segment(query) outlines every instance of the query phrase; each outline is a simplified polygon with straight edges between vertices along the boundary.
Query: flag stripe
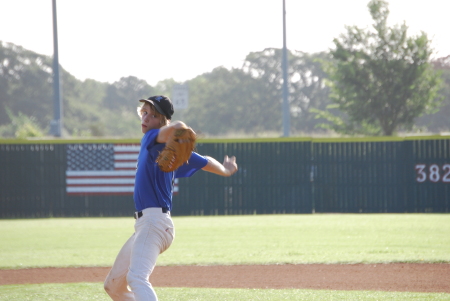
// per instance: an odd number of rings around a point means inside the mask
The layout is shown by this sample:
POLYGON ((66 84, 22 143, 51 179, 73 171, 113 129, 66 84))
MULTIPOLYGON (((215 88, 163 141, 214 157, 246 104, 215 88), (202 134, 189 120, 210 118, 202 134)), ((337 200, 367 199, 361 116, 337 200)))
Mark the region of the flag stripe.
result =
POLYGON ((68 179, 67 182, 70 186, 78 185, 80 186, 85 185, 106 184, 120 185, 121 184, 129 184, 134 185, 134 178, 125 179, 119 178, 107 179, 103 178, 87 179, 84 178, 80 179, 68 179))
POLYGON ((118 176, 123 177, 128 176, 135 177, 135 171, 125 171, 121 170, 119 171, 66 171, 67 178, 68 177, 74 177, 74 176, 90 178, 95 176, 100 177, 118 176))
POLYGON ((116 153, 115 154, 115 160, 118 161, 131 161, 136 162, 137 156, 137 154, 133 153, 122 154, 116 153))
POLYGON ((105 186, 94 186, 90 187, 69 187, 68 189, 68 193, 108 193, 125 192, 130 193, 132 194, 134 190, 134 186, 126 187, 105 186))
POLYGON ((134 169, 135 171, 136 167, 136 161, 132 163, 129 163, 115 162, 114 165, 115 168, 121 168, 134 169))
POLYGON ((95 183, 97 184, 91 183, 93 184, 72 184, 69 186, 73 188, 77 187, 81 188, 96 187, 125 187, 123 188, 130 187, 134 187, 134 183, 130 184, 123 184, 105 183, 103 184, 99 183, 95 183))

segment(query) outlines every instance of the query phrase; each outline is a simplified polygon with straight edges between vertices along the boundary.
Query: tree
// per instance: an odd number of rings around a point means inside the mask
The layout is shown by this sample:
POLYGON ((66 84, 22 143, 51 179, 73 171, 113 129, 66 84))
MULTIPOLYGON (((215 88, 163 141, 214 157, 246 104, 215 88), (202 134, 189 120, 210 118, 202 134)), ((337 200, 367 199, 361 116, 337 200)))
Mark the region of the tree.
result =
POLYGON ((229 70, 222 67, 218 67, 211 72, 200 75, 188 82, 189 88, 189 108, 183 113, 185 121, 195 130, 204 134, 217 135, 223 136, 232 132, 258 135, 265 131, 273 130, 274 125, 271 119, 276 119, 272 116, 279 112, 262 112, 267 103, 272 104, 273 102, 264 101, 264 98, 267 94, 260 82, 241 70, 236 68, 229 70))
POLYGON ((124 109, 128 109, 134 105, 137 105, 139 98, 146 98, 152 95, 153 91, 152 87, 148 85, 146 81, 139 79, 133 76, 128 77, 123 77, 119 80, 108 86, 104 100, 104 105, 108 106, 113 110, 120 111, 124 109))
MULTIPOLYGON (((281 49, 268 48, 260 52, 252 52, 247 56, 241 69, 236 68, 231 70, 221 67, 216 68, 212 72, 203 74, 189 81, 189 108, 184 112, 180 112, 186 122, 196 130, 211 135, 222 135, 233 134, 258 137, 276 134, 281 132, 282 117, 281 110, 282 94, 281 49)), ((307 132, 313 130, 317 122, 311 112, 311 108, 324 108, 329 103, 328 88, 324 83, 326 75, 322 68, 322 60, 328 60, 327 54, 323 53, 309 55, 301 52, 289 52, 289 63, 290 93, 289 98, 291 110, 291 130, 298 132, 307 132)))
POLYGON ((443 98, 443 101, 437 112, 432 114, 428 114, 421 117, 416 121, 416 126, 417 126, 424 131, 438 132, 450 132, 450 66, 450 55, 448 56, 439 58, 432 61, 432 64, 437 71, 441 72, 441 77, 444 84, 440 92, 443 98))
POLYGON ((325 71, 323 65, 330 61, 329 54, 323 52, 319 53, 309 54, 302 52, 296 52, 291 59, 289 64, 291 103, 291 118, 292 128, 298 131, 306 132, 310 133, 317 130, 316 125, 322 121, 315 119, 315 110, 325 110, 330 103, 329 94, 330 90, 326 83, 328 76, 325 71))
MULTIPOLYGON (((323 68, 323 63, 330 60, 329 56, 325 53, 308 54, 300 51, 296 52, 288 51, 288 60, 289 100, 291 119, 291 130, 298 132, 310 132, 314 130, 315 126, 318 122, 314 117, 313 109, 324 109, 329 102, 329 89, 325 84, 327 76, 323 68)), ((281 65, 281 49, 268 48, 261 52, 250 53, 245 60, 243 70, 254 78, 259 80, 261 85, 265 89, 264 98, 260 99, 260 107, 265 100, 269 106, 265 106, 265 114, 272 112, 269 114, 277 119, 273 121, 278 127, 273 130, 281 129, 281 88, 283 83, 281 65)))
POLYGON ((5 112, 8 116, 11 122, 10 124, 4 125, 0 125, 0 137, 10 137, 14 138, 25 139, 31 137, 41 137, 45 136, 44 132, 37 123, 35 118, 27 116, 20 112, 15 116, 9 108, 5 106, 5 112))
POLYGON ((347 27, 347 33, 334 40, 335 49, 330 52, 334 61, 328 66, 332 91, 331 98, 340 110, 347 114, 349 120, 334 127, 335 130, 348 134, 363 133, 391 135, 399 129, 411 130, 415 119, 425 113, 433 110, 438 104, 438 93, 441 83, 439 74, 434 71, 429 61, 432 52, 427 36, 423 31, 418 37, 407 37, 407 31, 408 27, 404 24, 400 26, 387 27, 387 19, 389 14, 388 3, 382 0, 373 0, 368 3, 369 10, 374 22, 373 31, 360 29, 355 26, 347 27))
POLYGON ((7 107, 15 114, 21 113, 33 118, 40 127, 44 128, 48 126, 52 117, 52 106, 53 102, 52 97, 52 61, 49 57, 32 52, 13 44, 0 41, 0 124, 4 125, 10 121, 6 112, 7 107))
MULTIPOLYGON (((130 76, 112 84, 102 83, 92 80, 80 81, 61 67, 63 108, 63 121, 64 133, 70 136, 121 136, 139 135, 139 121, 134 108, 138 105, 137 100, 142 97, 147 97, 152 94, 152 88, 144 81, 130 76)), ((0 136, 9 137, 41 135, 43 130, 47 129, 53 117, 52 60, 49 56, 41 55, 10 43, 0 42, 0 136), (20 127, 20 134, 17 130, 19 121, 26 122, 24 126, 20 127)))
POLYGON ((82 82, 63 72, 63 106, 65 114, 64 121, 64 128, 68 135, 73 136, 103 136, 107 134, 108 127, 101 124, 106 124, 104 120, 105 116, 109 116, 111 111, 109 106, 103 104, 103 100, 106 94, 106 89, 111 85, 107 83, 101 83, 91 79, 88 79, 82 82), (98 131, 99 127, 102 131, 98 131))

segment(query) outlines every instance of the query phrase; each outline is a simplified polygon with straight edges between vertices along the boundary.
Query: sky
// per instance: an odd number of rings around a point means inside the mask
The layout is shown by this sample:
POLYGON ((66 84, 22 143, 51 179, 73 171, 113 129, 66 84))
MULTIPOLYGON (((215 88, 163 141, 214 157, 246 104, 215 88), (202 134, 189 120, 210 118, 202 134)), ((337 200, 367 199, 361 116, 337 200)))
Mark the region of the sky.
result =
MULTIPOLYGON (((80 80, 90 79, 111 83, 127 76, 135 76, 153 85, 162 80, 172 78, 179 82, 183 82, 221 66, 228 68, 241 67, 246 55, 269 48, 283 48, 283 29, 282 0, 57 0, 57 13, 59 61, 63 68, 80 80)), ((367 8, 368 0, 286 0, 286 32, 287 48, 292 51, 300 51, 311 53, 330 50, 333 39, 346 32, 345 26, 370 27, 373 22, 367 8)), ((1 13, 0 22, 0 41, 12 43, 38 53, 53 56, 52 0, 0 0, 1 13)), ((391 26, 405 22, 409 29, 409 35, 414 36, 422 31, 426 32, 435 51, 434 57, 450 56, 450 41, 449 37, 450 19, 448 15, 450 4, 445 0, 388 0, 390 13, 388 21, 391 26)))

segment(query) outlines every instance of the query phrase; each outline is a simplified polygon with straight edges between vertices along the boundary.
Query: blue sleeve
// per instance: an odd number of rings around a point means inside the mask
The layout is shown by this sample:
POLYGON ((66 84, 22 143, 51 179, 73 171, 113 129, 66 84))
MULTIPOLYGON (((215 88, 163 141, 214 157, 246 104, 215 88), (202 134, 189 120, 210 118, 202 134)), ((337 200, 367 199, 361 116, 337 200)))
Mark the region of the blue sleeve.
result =
POLYGON ((186 163, 177 169, 175 175, 176 178, 189 177, 193 175, 193 174, 207 165, 208 161, 206 158, 194 152, 193 152, 190 158, 187 163, 186 163))
POLYGON ((155 145, 156 143, 157 145, 156 140, 159 133, 159 129, 154 129, 145 133, 142 139, 141 140, 141 145, 145 146, 144 147, 144 148, 149 149, 155 145))

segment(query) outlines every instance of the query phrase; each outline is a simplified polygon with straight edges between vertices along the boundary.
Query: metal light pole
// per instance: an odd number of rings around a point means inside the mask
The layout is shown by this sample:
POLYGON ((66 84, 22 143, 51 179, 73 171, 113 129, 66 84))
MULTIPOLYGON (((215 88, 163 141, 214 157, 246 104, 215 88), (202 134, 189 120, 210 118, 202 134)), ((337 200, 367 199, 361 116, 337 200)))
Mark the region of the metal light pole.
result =
POLYGON ((289 94, 288 89, 288 78, 287 71, 288 67, 287 58, 286 35, 286 17, 285 0, 283 0, 283 54, 282 61, 283 83, 283 102, 282 106, 283 118, 283 137, 290 137, 290 111, 288 98, 289 94))
POLYGON ((50 131, 53 136, 58 137, 62 137, 62 123, 63 125, 62 116, 62 101, 61 96, 59 68, 58 49, 57 23, 56 0, 52 0, 53 16, 53 38, 54 44, 53 67, 53 89, 54 111, 54 118, 51 123, 51 127, 50 131))

